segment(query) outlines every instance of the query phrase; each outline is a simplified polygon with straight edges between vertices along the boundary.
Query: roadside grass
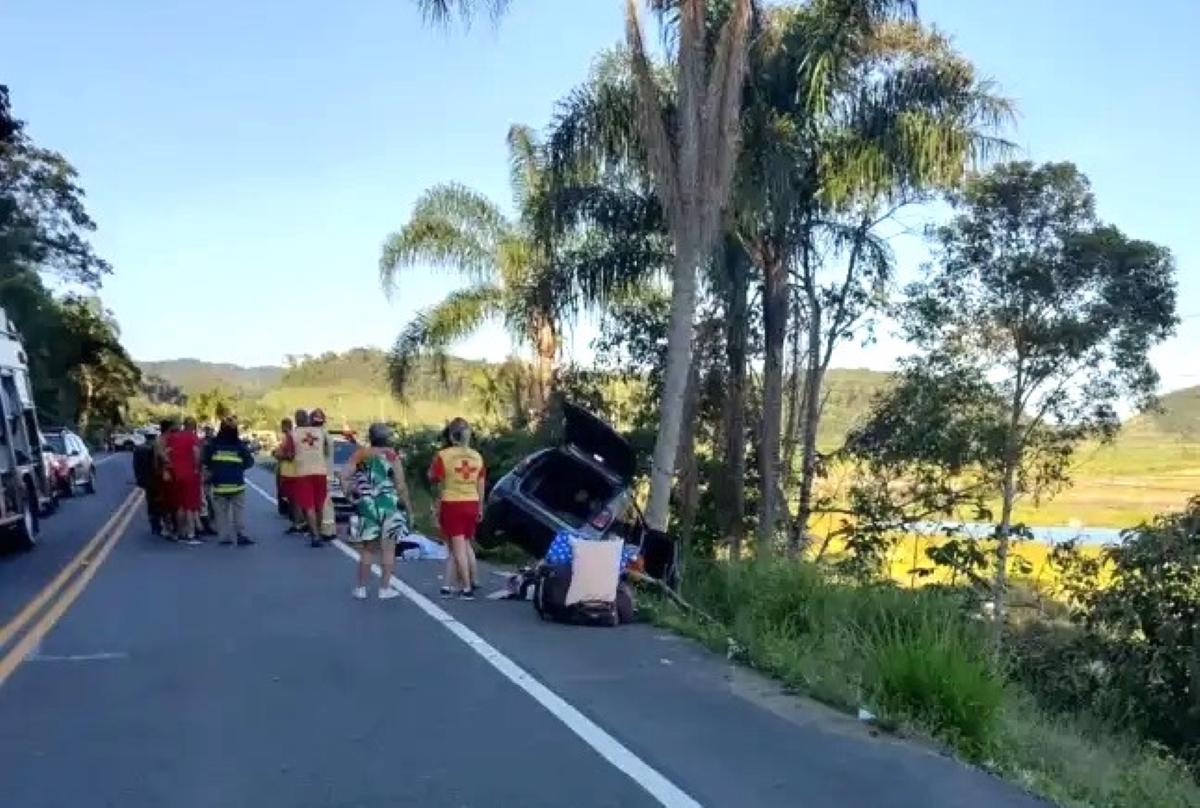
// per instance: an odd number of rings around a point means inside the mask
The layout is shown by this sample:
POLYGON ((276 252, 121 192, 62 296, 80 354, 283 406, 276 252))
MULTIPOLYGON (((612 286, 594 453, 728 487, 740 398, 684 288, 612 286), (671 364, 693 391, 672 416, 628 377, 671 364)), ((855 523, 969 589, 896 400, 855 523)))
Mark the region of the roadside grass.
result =
POLYGON ((915 590, 889 585, 858 587, 830 583, 815 566, 805 563, 693 562, 685 573, 684 592, 689 601, 718 622, 706 622, 664 601, 654 601, 650 610, 655 620, 782 681, 788 688, 851 712, 864 708, 876 716, 876 724, 939 741, 961 757, 1065 806, 1162 807, 1200 806, 1200 789, 1185 769, 1146 746, 1121 735, 1116 728, 1091 725, 1086 716, 1054 717, 1043 712, 1005 676, 1003 664, 996 664, 986 624, 965 615, 957 601, 933 587, 915 590))

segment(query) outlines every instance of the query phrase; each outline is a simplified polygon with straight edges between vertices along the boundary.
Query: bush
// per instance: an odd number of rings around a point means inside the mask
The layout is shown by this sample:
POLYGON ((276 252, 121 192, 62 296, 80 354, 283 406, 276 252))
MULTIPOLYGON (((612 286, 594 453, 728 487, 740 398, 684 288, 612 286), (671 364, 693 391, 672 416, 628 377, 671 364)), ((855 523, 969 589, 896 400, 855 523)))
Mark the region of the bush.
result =
POLYGON ((923 727, 954 746, 971 760, 983 760, 993 745, 1004 696, 1004 682, 991 661, 990 648, 983 631, 963 619, 962 612, 932 598, 904 593, 918 607, 874 613, 858 633, 863 661, 863 684, 871 704, 885 716, 899 718, 923 727))
MULTIPOLYGON (((1018 783, 1065 805, 1146 806, 1200 806, 1200 789, 1183 768, 1155 750, 1092 718, 1083 703, 1079 714, 1062 716, 1044 713, 1019 683, 1036 675, 1049 682, 1063 679, 1052 669, 1052 655, 1022 661, 1025 667, 1012 669, 1019 682, 1008 682, 1008 667, 993 661, 988 625, 971 618, 963 592, 949 588, 904 589, 888 584, 853 586, 830 582, 814 564, 783 562, 769 564, 692 561, 685 570, 684 592, 688 600, 717 624, 662 604, 654 606, 657 619, 782 680, 784 684, 828 703, 851 710, 864 707, 878 714, 881 726, 904 725, 940 737, 964 757, 983 762, 1018 783)), ((1076 666, 1085 668, 1088 653, 1064 633, 1058 641, 1079 651, 1076 666)), ((1027 633, 1012 648, 1018 653, 1042 638, 1027 633)))

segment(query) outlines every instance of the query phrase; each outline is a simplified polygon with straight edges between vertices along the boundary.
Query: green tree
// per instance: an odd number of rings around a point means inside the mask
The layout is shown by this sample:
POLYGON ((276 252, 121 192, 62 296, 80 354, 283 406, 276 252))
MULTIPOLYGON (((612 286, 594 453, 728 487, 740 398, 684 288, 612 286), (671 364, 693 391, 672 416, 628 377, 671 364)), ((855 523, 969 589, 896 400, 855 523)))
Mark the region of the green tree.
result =
POLYGON ((981 415, 977 438, 984 443, 978 471, 993 484, 1001 508, 996 529, 998 548, 995 582, 997 609, 1003 609, 1014 503, 1020 495, 1049 492, 1065 483, 1073 450, 1084 439, 1112 440, 1120 424, 1115 406, 1127 400, 1142 408, 1152 405, 1159 377, 1149 359, 1150 350, 1173 333, 1177 325, 1175 265, 1167 248, 1129 237, 1097 219, 1094 197, 1086 178, 1072 163, 1006 163, 968 182, 950 198, 958 214, 932 235, 937 258, 922 280, 910 286, 900 316, 905 337, 921 350, 917 361, 926 368, 968 379, 977 387, 992 387, 1005 406, 981 415))
MULTIPOLYGON (((635 0, 626 0, 626 35, 637 94, 635 118, 651 177, 665 211, 673 246, 672 301, 661 423, 656 440, 646 518, 651 527, 665 530, 668 525, 672 477, 681 434, 693 346, 693 327, 699 291, 698 272, 719 236, 722 217, 729 199, 738 147, 738 115, 751 31, 753 0, 729 0, 716 27, 710 27, 708 0, 653 0, 648 4, 655 13, 669 18, 676 99, 668 115, 655 69, 648 54, 635 0)), ((501 14, 509 4, 502 0, 416 0, 428 16, 442 20, 485 10, 501 14)))
POLYGON ((380 261, 381 280, 389 294, 398 287, 400 270, 420 264, 446 268, 470 284, 417 315, 400 334, 389 357, 389 376, 394 393, 403 399, 416 362, 428 357, 444 368, 448 348, 489 322, 501 322, 516 343, 532 348, 536 359, 540 405, 551 388, 566 313, 551 260, 536 238, 528 217, 544 178, 543 159, 537 139, 528 127, 512 126, 508 138, 516 218, 507 218, 497 204, 461 184, 439 185, 422 194, 408 223, 386 239, 380 261))
POLYGON ((799 429, 801 464, 797 515, 791 530, 793 547, 802 544, 812 512, 824 378, 837 346, 869 331, 870 316, 884 303, 893 268, 892 255, 878 229, 903 206, 926 200, 932 192, 960 181, 970 167, 1008 146, 994 135, 1011 117, 1011 107, 942 36, 916 22, 909 2, 874 3, 846 21, 843 2, 818 0, 799 6, 777 8, 768 14, 752 55, 750 88, 745 99, 743 148, 735 200, 735 233, 755 263, 761 283, 764 333, 763 406, 759 453, 761 489, 757 550, 765 557, 774 541, 777 523, 786 512, 780 497, 785 443, 795 447, 794 430, 799 429), (784 431, 786 356, 789 331, 793 336, 793 415, 784 431))
POLYGON ((122 346, 115 319, 94 294, 71 293, 55 298, 43 280, 43 275, 90 291, 98 288, 111 267, 94 253, 87 236, 96 228, 87 212, 75 169, 59 154, 36 146, 24 132, 24 125, 12 115, 7 88, 0 85, 0 301, 22 335, 29 358, 31 379, 43 417, 76 423, 83 431, 92 431, 103 422, 116 423, 123 421, 128 400, 139 392, 141 374, 122 346))

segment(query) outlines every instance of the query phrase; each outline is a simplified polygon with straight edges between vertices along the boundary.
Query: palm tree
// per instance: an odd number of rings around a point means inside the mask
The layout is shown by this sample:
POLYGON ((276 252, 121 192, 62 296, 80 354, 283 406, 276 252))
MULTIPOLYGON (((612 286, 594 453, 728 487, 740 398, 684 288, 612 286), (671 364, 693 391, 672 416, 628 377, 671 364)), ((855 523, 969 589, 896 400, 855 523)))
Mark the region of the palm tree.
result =
POLYGON ((507 217, 496 203, 462 184, 443 184, 426 191, 418 200, 409 222, 386 239, 380 261, 381 281, 389 294, 398 286, 400 270, 417 265, 443 267, 469 282, 467 286, 446 296, 442 301, 420 312, 401 333, 389 355, 388 368, 392 391, 403 400, 415 362, 429 357, 444 375, 448 348, 490 322, 502 323, 515 343, 532 348, 536 359, 539 403, 543 405, 551 387, 565 312, 556 274, 549 255, 536 238, 528 215, 541 189, 544 174, 540 147, 530 128, 513 125, 508 134, 514 202, 518 217, 507 217))
MULTIPOLYGON (((626 34, 637 91, 636 122, 657 193, 665 210, 673 244, 672 299, 661 422, 654 451, 646 518, 651 528, 666 530, 669 520, 669 503, 674 464, 683 423, 683 408, 692 357, 699 268, 705 264, 721 230, 721 218, 728 202, 738 147, 738 115, 749 47, 753 0, 728 0, 716 28, 708 27, 708 0, 648 0, 652 11, 668 18, 675 34, 673 66, 677 95, 676 114, 668 119, 643 36, 636 0, 626 0, 626 34)), ((484 10, 498 15, 507 8, 508 0, 415 0, 430 20, 445 21, 457 15, 464 20, 484 10)))
POLYGON ((761 272, 765 345, 761 463, 760 549, 768 552, 782 508, 778 483, 784 390, 784 353, 789 324, 803 332, 802 436, 799 510, 793 525, 793 544, 798 545, 809 523, 817 461, 815 438, 820 415, 821 387, 834 347, 852 335, 858 322, 878 306, 892 274, 891 254, 874 227, 894 210, 960 180, 969 168, 1009 148, 993 134, 1011 120, 1011 107, 942 36, 916 23, 910 0, 881 0, 863 5, 860 15, 844 18, 846 0, 815 0, 803 6, 774 9, 756 46, 744 120, 746 143, 739 171, 736 232, 761 272))

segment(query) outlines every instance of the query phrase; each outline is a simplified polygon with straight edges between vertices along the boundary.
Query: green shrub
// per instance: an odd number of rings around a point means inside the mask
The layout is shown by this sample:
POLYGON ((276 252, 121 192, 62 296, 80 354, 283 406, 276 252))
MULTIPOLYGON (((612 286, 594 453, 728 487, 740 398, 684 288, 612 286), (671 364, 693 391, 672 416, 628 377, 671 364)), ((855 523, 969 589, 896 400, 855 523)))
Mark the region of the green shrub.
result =
POLYGON ((910 594, 907 599, 918 607, 874 612, 857 632, 863 660, 863 687, 869 704, 886 718, 899 718, 920 726, 950 743, 971 760, 982 760, 992 748, 1004 699, 1004 681, 991 661, 990 648, 984 632, 968 624, 960 611, 947 603, 910 594))

